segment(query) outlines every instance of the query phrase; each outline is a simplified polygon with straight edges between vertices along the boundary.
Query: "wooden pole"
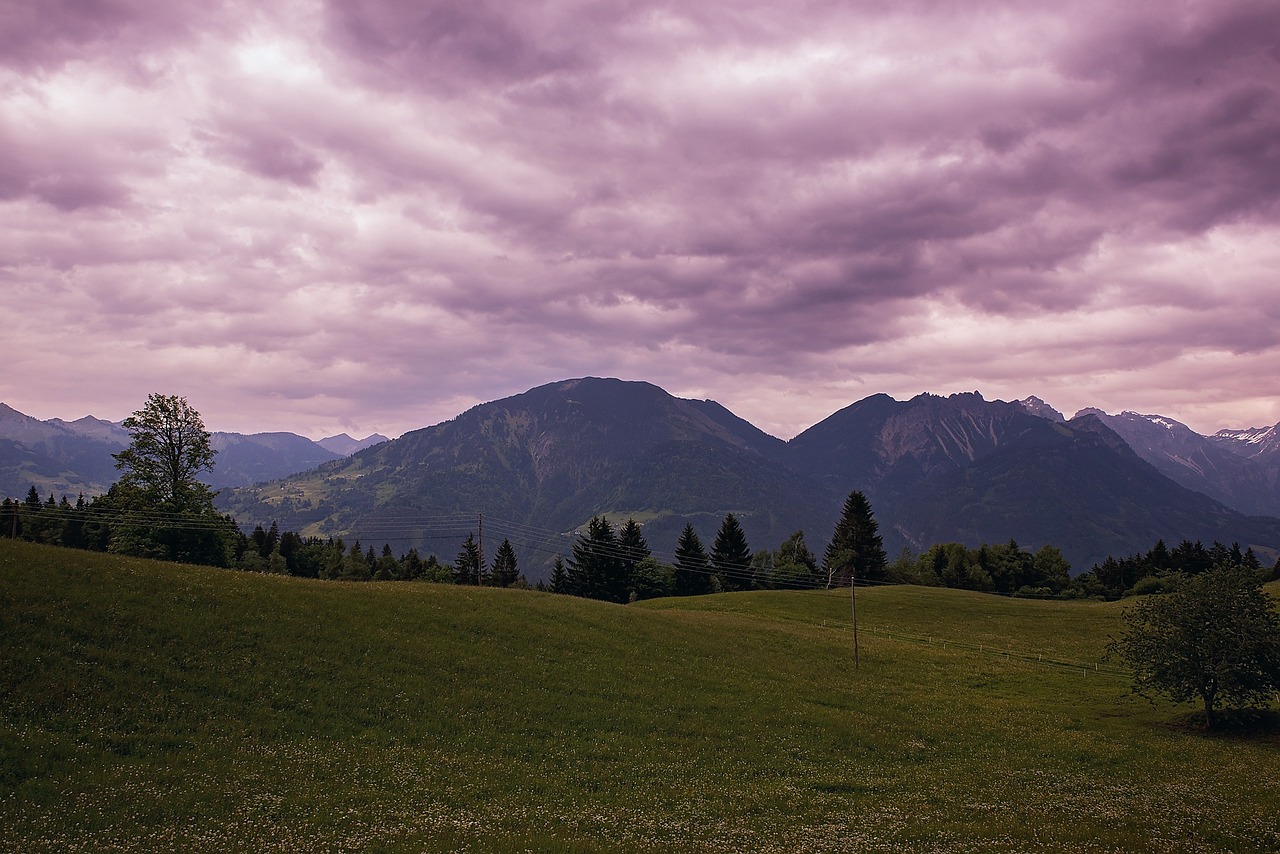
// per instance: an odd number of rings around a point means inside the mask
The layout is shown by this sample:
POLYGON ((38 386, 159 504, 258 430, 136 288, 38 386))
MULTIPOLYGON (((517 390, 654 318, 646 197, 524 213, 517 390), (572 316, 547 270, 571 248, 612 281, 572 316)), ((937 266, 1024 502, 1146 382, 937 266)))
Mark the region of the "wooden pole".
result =
POLYGON ((857 625, 856 597, 856 568, 851 568, 851 603, 853 627, 854 652, 855 670, 859 669, 858 623, 857 625))

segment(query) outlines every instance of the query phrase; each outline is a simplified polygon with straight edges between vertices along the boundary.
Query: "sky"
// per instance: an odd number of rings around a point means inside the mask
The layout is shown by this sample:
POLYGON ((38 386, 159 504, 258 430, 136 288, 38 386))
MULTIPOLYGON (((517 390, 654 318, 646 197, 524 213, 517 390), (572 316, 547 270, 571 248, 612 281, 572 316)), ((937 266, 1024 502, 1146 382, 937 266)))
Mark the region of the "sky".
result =
POLYGON ((736 2, 399 0, 0 0, 0 401, 37 418, 125 417, 154 392, 186 396, 212 430, 395 435, 449 419, 473 405, 566 378, 603 375, 652 382, 681 397, 714 399, 767 431, 786 439, 863 396, 980 391, 988 399, 1042 398, 1069 416, 1084 406, 1170 415, 1201 432, 1280 423, 1280 2, 1164 0, 736 2))

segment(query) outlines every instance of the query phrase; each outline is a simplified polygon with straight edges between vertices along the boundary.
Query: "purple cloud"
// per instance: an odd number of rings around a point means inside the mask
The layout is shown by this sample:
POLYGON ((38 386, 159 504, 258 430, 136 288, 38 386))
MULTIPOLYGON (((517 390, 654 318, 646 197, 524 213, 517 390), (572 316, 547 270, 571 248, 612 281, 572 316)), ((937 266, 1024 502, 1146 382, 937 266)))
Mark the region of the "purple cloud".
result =
POLYGON ((864 395, 981 390, 988 398, 1039 395, 1066 412, 1086 406, 1164 412, 1203 430, 1280 422, 1280 357, 1274 275, 1280 256, 1280 7, 1260 1, 1113 4, 1084 0, 1039 9, 1004 1, 817 4, 785 9, 771 3, 497 3, 295 0, 279 5, 58 0, 36 14, 14 6, 0 24, 0 284, 14 295, 0 400, 43 417, 123 416, 157 388, 186 393, 220 429, 396 433, 450 417, 468 405, 555 379, 590 374, 653 380, 676 393, 711 397, 784 437, 864 395))

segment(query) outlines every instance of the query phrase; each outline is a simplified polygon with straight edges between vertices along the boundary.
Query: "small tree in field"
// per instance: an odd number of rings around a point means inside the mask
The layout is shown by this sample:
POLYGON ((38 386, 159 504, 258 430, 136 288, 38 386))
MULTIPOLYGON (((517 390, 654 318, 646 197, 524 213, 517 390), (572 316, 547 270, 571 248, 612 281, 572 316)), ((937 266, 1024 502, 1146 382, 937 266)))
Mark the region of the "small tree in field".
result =
POLYGON ((1207 728, 1215 728, 1219 707, 1266 706, 1280 689, 1280 618, 1255 574, 1238 568, 1221 567, 1190 578, 1176 592, 1144 598, 1126 611, 1126 632, 1109 646, 1109 651, 1134 669, 1134 691, 1144 696, 1164 694, 1177 703, 1199 699, 1203 703, 1207 728))

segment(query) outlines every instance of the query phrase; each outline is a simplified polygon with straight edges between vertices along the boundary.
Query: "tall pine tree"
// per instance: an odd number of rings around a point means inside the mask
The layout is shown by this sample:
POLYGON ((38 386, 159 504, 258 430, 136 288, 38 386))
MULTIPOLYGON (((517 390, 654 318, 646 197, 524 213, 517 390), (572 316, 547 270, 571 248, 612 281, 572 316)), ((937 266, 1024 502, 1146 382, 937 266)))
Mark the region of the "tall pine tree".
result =
POLYGON ((483 570, 479 548, 473 533, 469 533, 454 561, 453 578, 455 584, 466 585, 478 585, 482 583, 483 570))
POLYGON ((570 586, 575 594, 595 599, 623 603, 628 599, 630 583, 618 538, 606 517, 592 517, 585 535, 580 535, 573 547, 569 565, 570 586))
POLYGON ((751 566, 752 554, 743 531, 735 515, 729 512, 725 517, 714 541, 710 557, 710 562, 723 590, 728 591, 744 590, 751 588, 751 566))
POLYGON ((699 595, 712 592, 712 578, 710 562, 701 541, 691 524, 686 524, 677 543, 675 554, 674 591, 676 596, 699 595))
POLYGON ((550 578, 550 591, 557 594, 576 594, 572 587, 570 576, 561 557, 557 556, 555 559, 550 578))
POLYGON ((519 574, 515 552, 508 539, 504 538, 495 554, 490 573, 490 583, 496 587, 509 587, 517 581, 519 574))
POLYGON ((637 565, 646 558, 651 557, 651 550, 644 537, 640 525, 631 517, 627 521, 618 532, 618 541, 626 575, 629 580, 633 580, 637 565))
POLYGON ((842 514, 824 555, 824 566, 828 587, 848 584, 853 577, 863 581, 884 580, 886 576, 887 558, 870 503, 861 491, 850 492, 843 506, 842 514))

